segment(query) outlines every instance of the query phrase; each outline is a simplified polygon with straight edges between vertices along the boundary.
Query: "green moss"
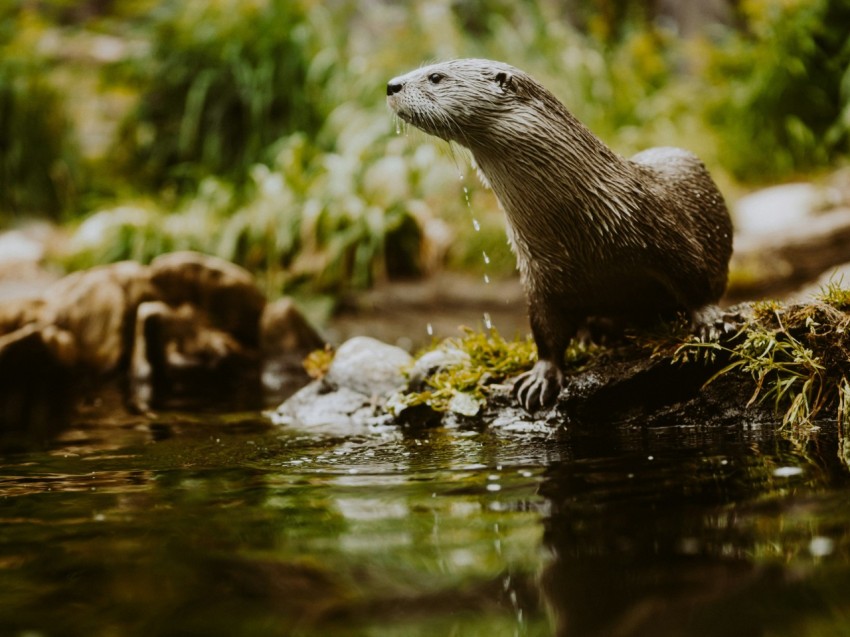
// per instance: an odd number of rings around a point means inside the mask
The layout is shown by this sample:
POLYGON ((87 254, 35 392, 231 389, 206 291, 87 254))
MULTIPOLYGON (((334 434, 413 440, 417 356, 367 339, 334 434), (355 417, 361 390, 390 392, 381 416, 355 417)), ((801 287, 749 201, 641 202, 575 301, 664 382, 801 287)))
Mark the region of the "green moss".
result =
MULTIPOLYGON (((417 359, 436 349, 459 354, 449 356, 449 363, 440 367, 425 379, 421 390, 405 394, 401 401, 401 408, 426 404, 439 413, 451 410, 460 403, 480 406, 484 404, 492 387, 530 369, 536 360, 536 346, 531 338, 506 340, 494 328, 486 332, 467 331, 463 337, 446 339, 420 354, 417 359)), ((565 353, 566 368, 577 371, 583 369, 605 350, 601 347, 575 338, 569 345, 565 353)))

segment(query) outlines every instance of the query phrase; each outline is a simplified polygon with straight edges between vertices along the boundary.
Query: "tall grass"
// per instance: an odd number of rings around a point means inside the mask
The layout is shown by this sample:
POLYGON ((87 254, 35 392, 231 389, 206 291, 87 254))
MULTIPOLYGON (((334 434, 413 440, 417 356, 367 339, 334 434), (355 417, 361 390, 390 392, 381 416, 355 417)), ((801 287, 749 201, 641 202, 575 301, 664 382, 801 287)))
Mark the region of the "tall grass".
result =
POLYGON ((186 190, 194 189, 208 175, 225 177, 238 184, 247 178, 252 165, 273 159, 268 150, 281 137, 299 131, 315 134, 326 114, 327 104, 321 100, 318 78, 310 74, 310 64, 315 51, 312 32, 307 22, 305 3, 298 0, 271 0, 267 2, 241 2, 237 0, 190 1, 163 5, 152 28, 153 58, 140 60, 136 70, 143 87, 138 108, 126 124, 115 153, 124 160, 126 174, 139 178, 139 187, 147 188, 175 184, 186 190))
POLYGON ((63 211, 72 207, 77 196, 74 174, 79 168, 79 158, 61 98, 55 89, 45 81, 37 69, 21 61, 0 57, 0 220, 34 215, 58 218, 63 211))

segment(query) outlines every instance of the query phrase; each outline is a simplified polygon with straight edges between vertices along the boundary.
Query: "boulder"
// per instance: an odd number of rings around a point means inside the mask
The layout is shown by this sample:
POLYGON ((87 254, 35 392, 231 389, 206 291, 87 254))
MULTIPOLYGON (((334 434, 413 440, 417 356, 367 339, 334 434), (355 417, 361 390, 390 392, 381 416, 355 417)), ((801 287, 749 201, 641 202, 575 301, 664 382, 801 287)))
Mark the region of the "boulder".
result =
POLYGON ((384 343, 371 337, 354 337, 342 344, 337 350, 328 372, 323 381, 327 385, 334 388, 347 388, 365 395, 382 404, 394 393, 405 386, 407 382, 405 371, 413 364, 413 359, 409 353, 398 347, 384 343))
POLYGON ((53 347, 40 328, 34 325, 28 325, 0 337, 0 449, 25 448, 44 445, 67 425, 71 411, 71 368, 56 358, 53 347))
POLYGON ((193 252, 186 251, 166 254, 153 260, 150 266, 151 280, 157 291, 157 298, 173 306, 189 303, 204 311, 210 319, 212 325, 232 335, 246 347, 258 347, 260 318, 266 303, 265 297, 256 285, 253 276, 246 270, 220 258, 193 252))
POLYGON ((130 372, 130 401, 139 411, 147 411, 152 408, 195 406, 202 400, 207 406, 224 404, 236 400, 240 407, 259 406, 259 364, 257 352, 243 346, 230 334, 211 325, 205 312, 189 304, 183 304, 176 308, 160 301, 153 301, 140 304, 136 316, 130 372))
POLYGON ((393 419, 383 407, 392 396, 407 384, 405 373, 412 363, 412 357, 404 350, 369 337, 355 337, 340 345, 325 377, 306 386, 282 404, 271 416, 273 422, 331 435, 349 435, 366 433, 375 427, 389 423, 393 419))
POLYGON ((303 360, 310 352, 324 347, 325 341, 309 323, 290 298, 282 298, 265 306, 260 323, 260 345, 263 361, 262 378, 263 388, 270 402, 279 402, 307 383, 309 379, 303 365, 303 360))
POLYGON ((128 359, 131 348, 133 319, 139 303, 154 297, 154 291, 151 285, 147 268, 135 262, 128 261, 98 267, 68 275, 50 286, 44 293, 42 306, 37 317, 37 323, 43 326, 53 326, 71 334, 76 344, 77 357, 76 363, 100 375, 111 372, 128 359))

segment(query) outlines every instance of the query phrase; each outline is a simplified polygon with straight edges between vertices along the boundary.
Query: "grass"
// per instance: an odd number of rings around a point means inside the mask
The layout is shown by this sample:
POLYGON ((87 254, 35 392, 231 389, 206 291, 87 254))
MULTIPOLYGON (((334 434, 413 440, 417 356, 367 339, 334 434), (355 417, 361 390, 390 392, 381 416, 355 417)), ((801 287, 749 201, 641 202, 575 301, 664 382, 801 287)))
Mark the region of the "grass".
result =
POLYGON ((730 374, 742 374, 753 382, 753 393, 749 402, 772 403, 776 411, 783 414, 782 424, 795 430, 811 427, 822 414, 833 412, 843 426, 850 424, 850 330, 850 291, 833 282, 827 285, 813 302, 789 307, 777 302, 754 303, 754 313, 727 345, 714 341, 706 342, 693 336, 679 346, 673 358, 681 362, 715 357, 722 352, 729 362, 713 376, 709 382, 730 374))

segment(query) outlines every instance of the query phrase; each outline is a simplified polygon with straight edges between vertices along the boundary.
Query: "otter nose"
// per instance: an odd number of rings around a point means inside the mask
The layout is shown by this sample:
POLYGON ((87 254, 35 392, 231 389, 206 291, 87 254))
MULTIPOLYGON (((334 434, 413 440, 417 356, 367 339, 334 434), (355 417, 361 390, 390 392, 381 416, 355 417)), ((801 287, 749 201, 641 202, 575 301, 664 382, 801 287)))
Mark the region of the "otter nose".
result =
POLYGON ((391 80, 387 85, 387 96, 393 95, 401 91, 404 85, 402 82, 395 80, 391 80))

